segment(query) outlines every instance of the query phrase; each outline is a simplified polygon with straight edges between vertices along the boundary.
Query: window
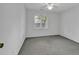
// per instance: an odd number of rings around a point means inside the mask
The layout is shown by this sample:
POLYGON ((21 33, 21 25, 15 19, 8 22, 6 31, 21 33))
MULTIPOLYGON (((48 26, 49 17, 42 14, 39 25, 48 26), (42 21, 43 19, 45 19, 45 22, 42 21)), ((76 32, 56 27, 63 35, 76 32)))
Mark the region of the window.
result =
POLYGON ((47 16, 34 16, 34 25, 36 29, 39 28, 39 29, 43 29, 47 28, 47 25, 48 21, 47 16))

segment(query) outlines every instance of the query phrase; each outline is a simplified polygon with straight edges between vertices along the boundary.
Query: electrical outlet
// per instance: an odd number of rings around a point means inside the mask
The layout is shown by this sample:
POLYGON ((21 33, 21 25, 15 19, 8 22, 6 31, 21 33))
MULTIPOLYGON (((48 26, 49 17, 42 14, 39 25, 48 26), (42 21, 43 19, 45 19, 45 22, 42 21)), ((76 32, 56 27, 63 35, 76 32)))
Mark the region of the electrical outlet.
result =
POLYGON ((3 48, 4 44, 5 43, 0 43, 0 48, 3 48))

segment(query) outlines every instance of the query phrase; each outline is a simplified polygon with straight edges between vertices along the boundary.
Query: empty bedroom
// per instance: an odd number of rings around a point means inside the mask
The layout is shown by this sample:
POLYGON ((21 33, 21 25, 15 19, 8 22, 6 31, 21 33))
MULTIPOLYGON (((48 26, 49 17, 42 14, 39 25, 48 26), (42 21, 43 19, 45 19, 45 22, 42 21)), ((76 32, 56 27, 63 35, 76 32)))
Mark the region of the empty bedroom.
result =
POLYGON ((79 55, 79 3, 0 3, 0 55, 79 55))

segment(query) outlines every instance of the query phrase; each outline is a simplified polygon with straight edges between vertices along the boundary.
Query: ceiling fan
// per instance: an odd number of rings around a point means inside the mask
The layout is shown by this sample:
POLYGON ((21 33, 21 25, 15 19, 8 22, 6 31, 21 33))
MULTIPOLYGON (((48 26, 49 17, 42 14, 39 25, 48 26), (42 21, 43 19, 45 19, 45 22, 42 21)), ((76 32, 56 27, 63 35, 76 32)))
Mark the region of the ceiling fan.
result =
POLYGON ((53 10, 52 9, 57 7, 57 4, 55 3, 42 3, 42 8, 45 8, 49 10, 53 10))

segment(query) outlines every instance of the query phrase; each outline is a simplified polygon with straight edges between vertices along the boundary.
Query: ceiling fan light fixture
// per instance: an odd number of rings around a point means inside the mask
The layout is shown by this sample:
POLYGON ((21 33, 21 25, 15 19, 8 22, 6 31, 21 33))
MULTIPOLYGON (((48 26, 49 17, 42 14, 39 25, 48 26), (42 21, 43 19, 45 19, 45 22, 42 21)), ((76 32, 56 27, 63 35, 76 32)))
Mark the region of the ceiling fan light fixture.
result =
POLYGON ((43 4, 43 8, 45 8, 49 10, 52 10, 54 8, 55 4, 53 3, 43 3, 42 6, 43 4))
POLYGON ((47 6, 48 10, 52 10, 54 8, 51 6, 47 6))
POLYGON ((48 3, 47 5, 47 9, 50 10, 52 10, 54 8, 54 4, 52 3, 48 3))

